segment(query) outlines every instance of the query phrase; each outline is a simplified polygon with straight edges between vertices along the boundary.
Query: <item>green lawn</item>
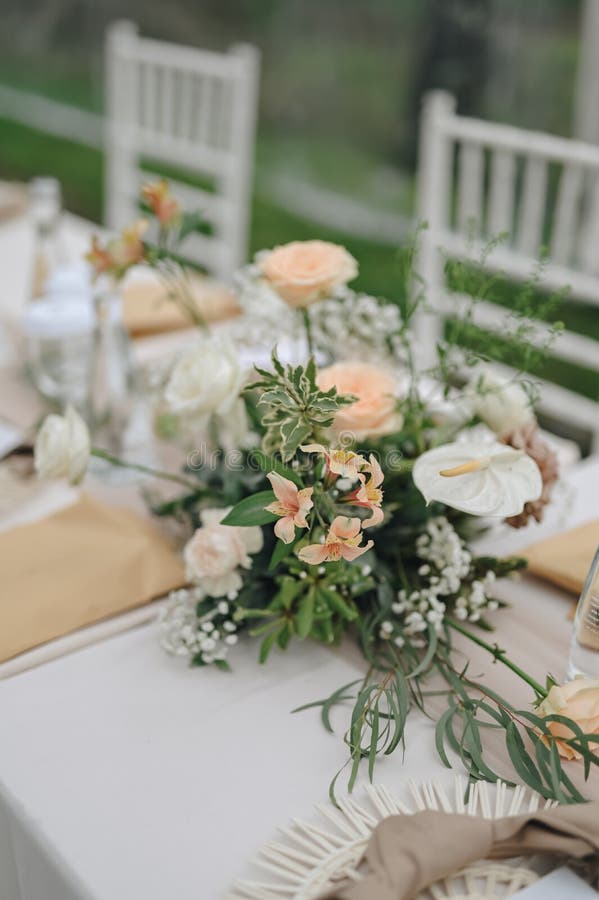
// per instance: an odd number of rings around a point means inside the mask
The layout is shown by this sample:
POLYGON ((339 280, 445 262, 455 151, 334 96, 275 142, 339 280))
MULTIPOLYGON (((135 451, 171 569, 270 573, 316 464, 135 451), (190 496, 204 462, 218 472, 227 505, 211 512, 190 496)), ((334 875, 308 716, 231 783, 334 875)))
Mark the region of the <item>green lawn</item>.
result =
MULTIPOLYGON (((39 173, 53 175, 62 182, 66 208, 94 221, 101 221, 103 164, 101 152, 0 119, 0 178, 26 180, 39 173)), ((250 248, 252 254, 257 250, 295 239, 321 238, 344 244, 360 262, 360 274, 355 286, 373 294, 395 299, 402 289, 398 273, 398 256, 401 250, 369 241, 356 239, 300 218, 276 205, 264 196, 258 183, 253 199, 250 248)), ((580 367, 549 360, 541 373, 592 398, 599 398, 599 376, 580 367)), ((567 302, 558 307, 556 317, 564 321, 568 328, 599 339, 599 316, 596 308, 567 302)), ((337 176, 337 180, 357 178, 360 165, 357 153, 348 152, 345 156, 348 171, 337 176)), ((320 171, 331 165, 321 147, 313 150, 309 164, 320 171)), ((498 285, 497 300, 510 307, 514 288, 508 283, 498 285)), ((263 144, 264 159, 272 158, 276 152, 272 140, 263 144)), ((300 151, 296 148, 297 159, 301 157, 300 151)))
MULTIPOLYGON (((103 161, 101 152, 78 144, 33 130, 8 120, 0 119, 0 177, 7 179, 27 180, 39 172, 57 177, 62 182, 65 205, 68 209, 94 221, 102 221, 102 191, 103 161)), ((397 252, 387 246, 352 238, 297 217, 269 201, 257 189, 253 199, 250 252, 295 239, 320 238, 344 243, 360 262, 360 276, 356 283, 359 288, 375 293, 393 297, 397 252)))

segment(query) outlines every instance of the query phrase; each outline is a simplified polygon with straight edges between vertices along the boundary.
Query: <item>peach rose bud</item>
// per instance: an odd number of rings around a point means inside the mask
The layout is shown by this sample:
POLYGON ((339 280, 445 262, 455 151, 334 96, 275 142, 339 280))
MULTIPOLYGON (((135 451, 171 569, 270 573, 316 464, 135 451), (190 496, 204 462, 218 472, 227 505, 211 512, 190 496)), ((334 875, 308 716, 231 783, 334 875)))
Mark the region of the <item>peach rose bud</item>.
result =
MULTIPOLYGON (((599 745, 599 679, 592 679, 579 677, 561 686, 553 685, 546 698, 539 706, 537 711, 539 716, 559 715, 569 718, 579 726, 585 735, 598 735, 597 745, 599 745)), ((573 732, 564 724, 557 722, 549 722, 548 729, 555 738, 560 755, 567 759, 581 759, 581 754, 561 739, 574 737, 573 732)))

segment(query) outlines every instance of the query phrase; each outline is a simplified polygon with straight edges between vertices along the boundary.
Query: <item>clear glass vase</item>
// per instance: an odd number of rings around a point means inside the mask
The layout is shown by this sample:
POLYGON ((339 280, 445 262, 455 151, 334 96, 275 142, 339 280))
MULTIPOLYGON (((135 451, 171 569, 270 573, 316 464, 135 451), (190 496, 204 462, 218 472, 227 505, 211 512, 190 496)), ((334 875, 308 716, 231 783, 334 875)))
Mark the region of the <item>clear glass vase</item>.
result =
POLYGON ((580 675, 592 678, 599 678, 599 547, 598 547, 585 582, 577 607, 572 636, 568 674, 569 679, 580 675))
POLYGON ((117 456, 122 452, 124 439, 131 411, 132 372, 129 339, 122 322, 121 299, 116 290, 108 289, 97 295, 95 299, 96 325, 94 339, 90 401, 91 421, 95 443, 117 456))

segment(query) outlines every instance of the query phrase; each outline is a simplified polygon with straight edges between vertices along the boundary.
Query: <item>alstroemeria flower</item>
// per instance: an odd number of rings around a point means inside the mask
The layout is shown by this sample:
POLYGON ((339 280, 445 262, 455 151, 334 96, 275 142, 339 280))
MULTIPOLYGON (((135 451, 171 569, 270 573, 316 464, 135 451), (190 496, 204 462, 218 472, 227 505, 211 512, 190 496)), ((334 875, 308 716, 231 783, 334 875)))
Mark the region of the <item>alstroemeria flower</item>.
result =
POLYGON ((96 274, 100 274, 110 270, 113 264, 112 258, 107 248, 103 247, 100 243, 97 236, 93 235, 92 239, 90 251, 85 255, 85 259, 89 262, 96 274))
POLYGON ((343 560, 352 561, 370 549, 374 542, 370 539, 365 545, 361 545, 362 536, 360 519, 356 517, 350 518, 338 515, 332 522, 324 543, 308 545, 298 552, 298 557, 303 561, 311 565, 319 565, 325 562, 343 560))
POLYGON ((142 239, 148 227, 148 220, 140 219, 124 230, 119 237, 111 240, 103 247, 96 237, 92 238, 91 250, 86 255, 86 259, 92 266, 97 276, 103 273, 110 273, 121 277, 128 268, 139 263, 144 259, 145 247, 142 239))
POLYGON ((543 486, 540 471, 535 461, 525 453, 497 442, 487 443, 470 443, 460 441, 436 447, 422 454, 416 461, 413 471, 413 481, 428 503, 435 501, 475 516, 490 516, 503 518, 520 514, 526 503, 540 498, 543 486))
POLYGON ((179 203, 170 192, 169 185, 165 178, 157 182, 147 184, 143 186, 141 191, 143 199, 147 202, 155 216, 157 217, 161 225, 165 226, 171 224, 180 214, 181 208, 179 203))
POLYGON ((296 527, 304 528, 308 525, 306 516, 313 506, 312 495, 313 491, 312 487, 300 489, 291 481, 275 472, 270 472, 267 476, 272 486, 276 500, 265 508, 269 512, 281 517, 275 524, 274 531, 277 537, 287 544, 294 541, 296 527))
POLYGON ((324 455, 328 471, 336 475, 355 481, 358 477, 360 471, 367 463, 364 457, 350 450, 340 449, 335 450, 326 448, 320 444, 311 444, 307 445, 302 445, 300 449, 308 453, 319 453, 324 455))
POLYGON ((381 507, 383 496, 383 492, 380 487, 384 478, 383 472, 376 458, 371 454, 365 468, 368 473, 368 478, 361 472, 359 476, 361 486, 345 497, 345 501, 369 510, 371 513, 370 517, 362 521, 362 527, 367 528, 380 524, 385 517, 381 507))
POLYGON ((128 227, 123 230, 121 236, 115 241, 109 244, 108 249, 112 257, 114 265, 118 269, 123 269, 136 264, 142 261, 144 256, 144 245, 142 239, 148 227, 148 222, 144 219, 140 219, 128 227))

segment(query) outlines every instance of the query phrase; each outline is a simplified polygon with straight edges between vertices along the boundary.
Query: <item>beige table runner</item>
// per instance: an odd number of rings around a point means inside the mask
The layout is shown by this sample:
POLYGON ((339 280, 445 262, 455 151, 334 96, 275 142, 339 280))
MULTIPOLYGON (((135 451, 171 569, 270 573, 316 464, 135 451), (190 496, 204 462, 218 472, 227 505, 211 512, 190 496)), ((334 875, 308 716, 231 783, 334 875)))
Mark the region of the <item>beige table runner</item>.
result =
POLYGON ((0 535, 0 569, 2 584, 0 603, 0 662, 83 627, 140 606, 184 583, 183 567, 179 556, 153 525, 126 509, 108 506, 94 499, 83 497, 80 501, 40 521, 14 528, 0 535))
POLYGON ((555 535, 526 548, 522 555, 528 560, 528 572, 551 582, 578 596, 582 590, 584 582, 599 543, 599 518, 587 522, 573 529, 555 535))

